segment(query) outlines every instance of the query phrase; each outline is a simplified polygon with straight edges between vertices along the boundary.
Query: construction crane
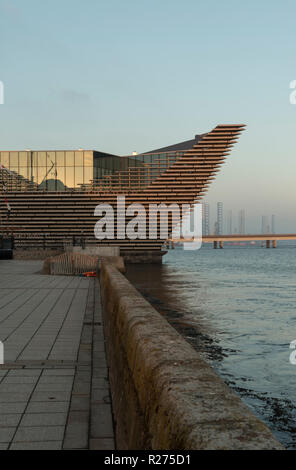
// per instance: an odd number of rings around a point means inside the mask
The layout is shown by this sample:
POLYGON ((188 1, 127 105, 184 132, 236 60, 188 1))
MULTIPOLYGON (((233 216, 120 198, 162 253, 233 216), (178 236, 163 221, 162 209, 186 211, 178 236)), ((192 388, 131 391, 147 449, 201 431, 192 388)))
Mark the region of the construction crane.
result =
MULTIPOLYGON (((44 181, 45 181, 47 177, 51 172, 55 166, 55 164, 52 160, 48 155, 47 153, 47 156, 49 159, 51 163, 52 164, 50 168, 47 172, 42 181, 40 184, 41 186, 44 181)), ((57 171, 55 167, 54 174, 55 178, 57 178, 57 171)))

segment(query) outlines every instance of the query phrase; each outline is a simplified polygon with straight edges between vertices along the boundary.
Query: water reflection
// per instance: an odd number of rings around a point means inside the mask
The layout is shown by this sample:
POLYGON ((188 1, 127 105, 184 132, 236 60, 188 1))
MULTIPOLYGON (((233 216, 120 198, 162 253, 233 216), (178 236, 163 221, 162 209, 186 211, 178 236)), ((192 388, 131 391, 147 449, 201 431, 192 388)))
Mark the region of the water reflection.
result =
POLYGON ((296 416, 296 400, 294 394, 296 383, 296 367, 289 363, 289 343, 296 338, 295 317, 295 295, 296 277, 295 262, 296 252, 295 248, 282 246, 276 250, 267 250, 259 247, 245 248, 227 248, 217 251, 206 247, 197 252, 171 251, 166 256, 164 265, 129 266, 127 276, 148 300, 199 352, 217 371, 259 417, 268 424, 278 438, 289 448, 296 448, 295 420, 296 416))

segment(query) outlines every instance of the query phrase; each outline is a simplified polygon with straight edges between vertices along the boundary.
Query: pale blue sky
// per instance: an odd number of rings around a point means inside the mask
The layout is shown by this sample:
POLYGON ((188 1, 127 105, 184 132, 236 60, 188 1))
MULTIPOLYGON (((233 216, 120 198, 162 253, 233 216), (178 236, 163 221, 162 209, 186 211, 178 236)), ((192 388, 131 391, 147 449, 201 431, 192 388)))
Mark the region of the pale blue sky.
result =
POLYGON ((295 151, 296 147, 296 106, 289 103, 289 83, 296 78, 296 1, 253 0, 246 2, 230 0, 219 1, 177 0, 52 0, 48 3, 37 0, 0 0, 0 79, 5 84, 5 104, 0 106, 0 149, 19 149, 92 148, 120 154, 144 151, 191 138, 197 133, 209 131, 219 123, 245 123, 248 127, 207 196, 213 210, 217 199, 236 212, 243 207, 248 212, 248 231, 258 231, 260 215, 276 213, 279 231, 296 231, 295 151))

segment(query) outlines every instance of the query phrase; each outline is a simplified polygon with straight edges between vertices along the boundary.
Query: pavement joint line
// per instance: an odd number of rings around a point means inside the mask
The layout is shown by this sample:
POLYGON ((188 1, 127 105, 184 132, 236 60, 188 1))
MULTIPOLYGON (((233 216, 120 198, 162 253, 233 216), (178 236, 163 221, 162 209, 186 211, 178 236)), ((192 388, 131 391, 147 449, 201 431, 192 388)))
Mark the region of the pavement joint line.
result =
MULTIPOLYGON (((18 329, 28 317, 29 316, 35 311, 48 296, 51 292, 50 289, 44 288, 42 289, 47 290, 48 290, 48 292, 45 297, 43 297, 38 305, 36 305, 32 311, 30 311, 29 315, 19 324, 18 325, 16 329, 18 329)), ((41 289, 31 289, 34 290, 34 291, 31 296, 27 299, 25 301, 22 305, 23 306, 29 301, 30 301, 35 294, 40 292, 41 289)), ((2 321, 0 322, 2 323, 6 321, 15 313, 17 312, 20 307, 18 307, 12 312, 2 321)), ((30 289, 32 288, 27 288, 30 289)), ((8 338, 10 335, 7 337, 8 338)))
MULTIPOLYGON (((25 293, 26 291, 26 289, 11 289, 14 293, 16 290, 17 294, 13 299, 12 299, 5 304, 1 305, 0 308, 4 308, 6 307, 12 302, 18 299, 18 297, 25 293)), ((1 323, 6 320, 4 319, 0 321, 0 323, 1 323)))
MULTIPOLYGON (((84 412, 88 413, 88 426, 87 443, 89 448, 90 427, 91 417, 91 407, 90 403, 91 399, 91 390, 87 393, 83 395, 75 393, 74 391, 77 383, 79 383, 77 368, 74 376, 71 393, 70 399, 67 419, 64 431, 62 448, 66 450, 70 444, 67 441, 68 433, 71 426, 70 419, 71 415, 71 411, 75 413, 73 409, 73 398, 78 397, 84 397, 88 399, 88 409, 84 412)), ((88 309, 90 301, 91 293, 94 292, 94 282, 89 281, 89 284, 84 313, 83 319, 85 320, 86 316, 89 312, 88 309)), ((78 351, 78 358, 82 347, 82 342, 85 324, 89 322, 83 322, 81 330, 79 346, 78 351)), ((90 315, 93 321, 94 317, 94 302, 92 299, 91 304, 91 311, 90 315)), ((90 378, 92 377, 92 355, 89 363, 91 367, 91 371, 90 378)), ((92 333, 94 329, 90 321, 92 328, 92 333)), ((93 341, 91 347, 93 350, 93 341)), ((93 334, 91 339, 93 340, 93 334)))
MULTIPOLYGON (((3 319, 0 322, 0 324, 6 322, 11 316, 17 312, 20 307, 18 307, 14 310, 3 319)), ((33 298, 36 293, 35 290, 30 297, 28 297, 22 305, 23 306, 33 298)), ((14 329, 6 338, 1 341, 5 341, 11 336, 9 335, 13 334, 16 329, 14 329)), ((44 299, 40 302, 36 308, 41 304, 44 299)), ((36 291, 40 292, 40 288, 38 291, 36 288, 36 291)), ((27 316, 30 316, 32 312, 29 312, 31 313, 27 316)), ((27 317, 23 320, 25 321, 28 317, 27 317)), ((49 290, 48 294, 48 296, 50 292, 49 290)), ((18 325, 19 326, 22 324, 18 325)), ((3 308, 2 306, 1 308, 3 308)))
POLYGON ((71 361, 53 360, 48 361, 20 361, 9 363, 3 364, 5 365, 0 366, 0 371, 8 371, 12 369, 20 369, 41 368, 45 369, 48 368, 76 368, 82 366, 89 366, 91 365, 90 361, 71 361))
MULTIPOLYGON (((62 330, 64 326, 67 319, 68 319, 69 311, 70 311, 73 304, 74 300, 76 296, 77 290, 76 290, 68 307, 67 312, 64 317, 63 321, 57 333, 56 332, 55 340, 53 343, 48 355, 49 358, 51 354, 62 330)), ((65 290, 64 288, 64 290, 63 293, 65 290)))
MULTIPOLYGON (((53 305, 51 307, 46 316, 39 325, 37 329, 20 352, 18 356, 19 357, 22 355, 26 348, 29 343, 31 342, 50 315, 65 291, 65 289, 62 289, 53 305)), ((44 298, 39 305, 38 303, 38 307, 35 308, 26 319, 41 305, 44 300, 44 298)), ((69 307, 65 315, 65 319, 68 315, 69 309, 71 307, 69 307)), ((19 325, 18 324, 18 328, 23 324, 25 320, 19 325)), ((48 296, 47 294, 46 298, 49 296, 50 292, 49 290, 48 296)), ((72 300, 71 304, 72 306, 73 298, 72 300)))
POLYGON ((25 407, 23 411, 23 413, 21 413, 21 418, 20 418, 18 426, 17 426, 8 446, 8 450, 10 450, 11 446, 14 442, 14 439, 19 429, 19 426, 27 410, 32 397, 34 393, 40 378, 41 374, 41 372, 38 376, 38 380, 37 378, 35 385, 32 388, 32 390, 30 394, 25 407))

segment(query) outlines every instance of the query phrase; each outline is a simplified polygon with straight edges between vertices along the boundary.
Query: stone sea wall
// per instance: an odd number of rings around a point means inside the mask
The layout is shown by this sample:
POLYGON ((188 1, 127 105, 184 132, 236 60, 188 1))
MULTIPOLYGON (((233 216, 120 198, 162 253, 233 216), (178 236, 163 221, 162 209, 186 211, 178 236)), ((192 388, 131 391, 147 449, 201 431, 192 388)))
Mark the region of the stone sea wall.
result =
POLYGON ((250 410, 186 341, 140 294, 118 270, 114 264, 106 260, 101 263, 100 276, 102 303, 108 362, 110 370, 110 379, 117 445, 117 449, 189 450, 206 449, 282 449, 281 445, 274 437, 271 432, 250 410))

